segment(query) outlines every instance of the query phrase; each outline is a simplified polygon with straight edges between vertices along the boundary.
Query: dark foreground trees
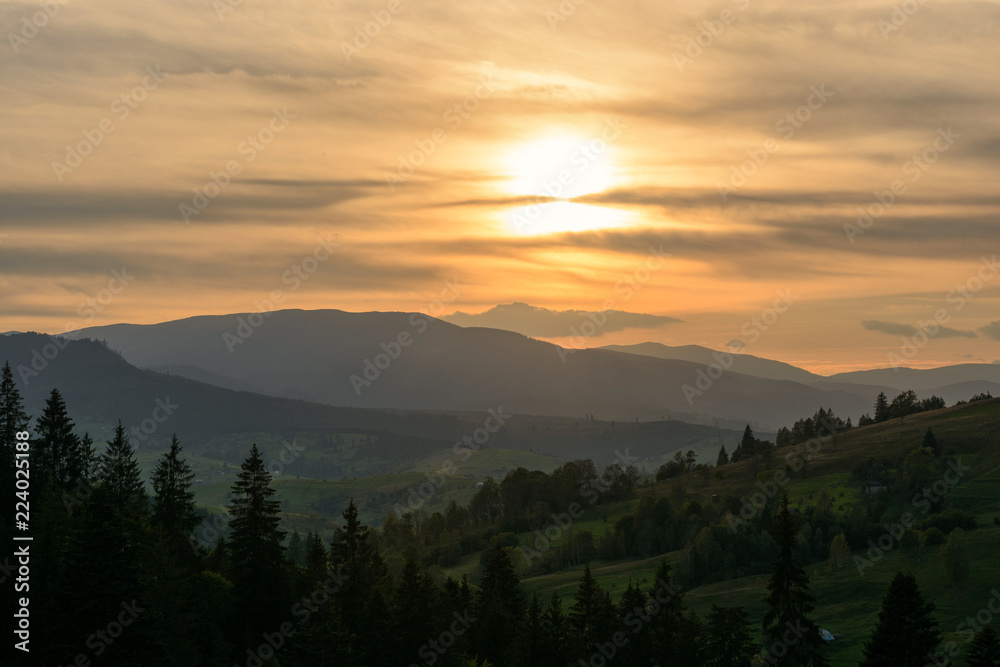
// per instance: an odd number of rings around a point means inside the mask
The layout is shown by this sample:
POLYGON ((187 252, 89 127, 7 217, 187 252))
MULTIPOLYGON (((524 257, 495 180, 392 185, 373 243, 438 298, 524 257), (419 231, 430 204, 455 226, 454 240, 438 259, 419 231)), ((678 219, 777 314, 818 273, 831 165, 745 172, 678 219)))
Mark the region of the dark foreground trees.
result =
POLYGON ((924 601, 913 575, 898 573, 891 582, 883 599, 876 626, 870 639, 865 645, 861 667, 920 667, 933 662, 934 652, 940 642, 937 620, 932 616, 935 607, 933 603, 924 601))
POLYGON ((767 588, 769 593, 766 599, 768 607, 763 620, 764 649, 772 663, 780 667, 826 667, 829 663, 820 653, 822 642, 816 625, 809 616, 814 608, 815 599, 809 592, 809 577, 795 557, 795 542, 796 530, 789 509, 786 495, 776 516, 776 539, 780 550, 767 588))
POLYGON ((258 448, 254 443, 233 487, 233 499, 229 506, 231 535, 229 542, 230 570, 241 615, 240 629, 242 637, 250 645, 261 635, 278 627, 283 620, 288 608, 287 582, 282 543, 284 532, 280 530, 280 503, 274 499, 275 491, 270 485, 272 476, 266 469, 258 448))
POLYGON ((1000 663, 1000 639, 995 631, 987 626, 975 634, 969 646, 965 660, 968 667, 997 667, 1000 663))

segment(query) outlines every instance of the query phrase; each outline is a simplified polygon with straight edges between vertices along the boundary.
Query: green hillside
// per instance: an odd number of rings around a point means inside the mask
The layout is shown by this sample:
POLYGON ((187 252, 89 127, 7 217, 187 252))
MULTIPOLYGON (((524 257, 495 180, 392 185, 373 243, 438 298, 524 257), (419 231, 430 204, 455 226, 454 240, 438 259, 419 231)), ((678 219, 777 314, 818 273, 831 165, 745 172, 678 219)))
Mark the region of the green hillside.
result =
MULTIPOLYGON (((840 570, 824 560, 806 565, 817 604, 813 617, 819 626, 841 636, 828 649, 832 665, 854 665, 860 660, 862 647, 873 629, 885 588, 897 571, 914 573, 925 599, 934 602, 944 641, 965 645, 966 635, 959 634, 963 620, 984 608, 1000 583, 1000 562, 995 555, 1000 539, 1000 402, 998 398, 915 415, 842 433, 824 443, 806 465, 806 476, 783 485, 792 505, 805 516, 821 493, 833 498, 832 513, 844 518, 863 499, 856 483, 849 481, 851 469, 870 457, 898 458, 920 444, 928 428, 932 429, 944 455, 969 468, 948 495, 951 509, 964 510, 975 517, 979 526, 968 532, 969 582, 955 586, 949 585, 942 557, 944 544, 926 545, 906 553, 894 543, 886 553, 866 564, 864 559, 879 555, 866 545, 853 545, 852 558, 840 570)), ((708 477, 690 475, 642 487, 635 493, 710 504, 737 489, 749 494, 758 479, 770 479, 758 459, 724 466, 708 477)), ((685 591, 686 602, 704 618, 713 603, 720 606, 746 606, 759 637, 768 574, 761 573, 697 586, 685 591)), ((617 599, 631 580, 648 588, 661 559, 680 566, 688 556, 683 549, 645 559, 590 562, 595 579, 617 599)), ((556 593, 571 606, 583 566, 553 573, 522 577, 522 589, 529 595, 538 594, 543 600, 556 593)), ((612 528, 616 520, 628 512, 627 503, 593 507, 566 532, 591 531, 596 538, 612 528)), ((441 571, 442 576, 476 575, 478 558, 468 555, 457 566, 441 571)), ((924 518, 906 499, 894 498, 886 503, 885 517, 893 518, 910 509, 918 519, 924 518)), ((781 461, 795 448, 787 448, 774 454, 774 461, 781 461)), ((521 534, 522 545, 533 536, 521 534)))

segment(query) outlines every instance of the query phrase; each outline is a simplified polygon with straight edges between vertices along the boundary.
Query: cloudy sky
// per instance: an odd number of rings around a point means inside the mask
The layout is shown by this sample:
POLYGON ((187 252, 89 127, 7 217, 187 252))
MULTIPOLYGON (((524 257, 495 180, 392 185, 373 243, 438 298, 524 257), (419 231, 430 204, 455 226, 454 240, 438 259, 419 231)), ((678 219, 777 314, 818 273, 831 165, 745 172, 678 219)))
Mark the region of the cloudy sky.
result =
POLYGON ((889 365, 889 354, 905 355, 912 367, 1000 359, 1000 267, 990 264, 1000 237, 1000 5, 995 2, 890 2, 745 0, 702 3, 515 0, 487 2, 187 0, 129 2, 57 0, 45 11, 39 2, 0 2, 5 41, 0 50, 0 330, 60 331, 113 322, 150 323, 190 316, 283 307, 486 314, 481 324, 503 327, 505 313, 523 320, 525 303, 542 316, 536 336, 569 344, 575 334, 558 328, 593 311, 622 311, 581 345, 651 341, 716 347, 739 341, 747 353, 781 359, 820 372, 889 365))

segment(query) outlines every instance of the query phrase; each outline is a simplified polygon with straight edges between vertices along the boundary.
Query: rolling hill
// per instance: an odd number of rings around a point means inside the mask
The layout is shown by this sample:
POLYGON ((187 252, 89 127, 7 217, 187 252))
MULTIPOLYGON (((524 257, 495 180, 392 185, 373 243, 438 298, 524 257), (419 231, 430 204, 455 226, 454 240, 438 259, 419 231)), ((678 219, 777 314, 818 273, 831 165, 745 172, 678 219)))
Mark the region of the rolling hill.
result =
POLYGON ((765 431, 772 431, 824 406, 844 415, 857 415, 869 408, 874 398, 840 390, 826 390, 787 380, 756 377, 685 360, 664 359, 600 349, 569 350, 503 330, 459 327, 418 313, 350 313, 334 310, 286 310, 269 313, 198 317, 153 325, 112 325, 73 332, 73 336, 104 340, 133 364, 145 368, 167 368, 176 373, 238 388, 251 388, 270 395, 349 407, 482 412, 498 404, 515 413, 624 420, 679 419, 739 428, 748 422, 765 431))
POLYGON ((312 477, 343 477, 429 468, 428 463, 452 456, 455 443, 482 431, 491 411, 504 417, 505 424, 480 443, 482 448, 510 451, 501 467, 531 463, 540 456, 562 461, 589 457, 602 466, 614 462, 616 449, 628 450, 652 466, 675 451, 693 449, 707 459, 723 444, 730 445, 739 439, 738 431, 673 421, 615 423, 579 418, 546 417, 517 414, 500 402, 475 412, 430 412, 345 408, 227 389, 183 377, 137 368, 101 343, 88 340, 67 341, 40 334, 20 334, 0 337, 0 361, 9 361, 29 413, 38 416, 51 389, 59 388, 80 431, 88 431, 98 444, 109 438, 119 418, 130 433, 139 452, 159 452, 166 448, 175 432, 189 452, 238 465, 254 440, 266 450, 279 451, 286 440, 306 447, 287 472, 312 477))

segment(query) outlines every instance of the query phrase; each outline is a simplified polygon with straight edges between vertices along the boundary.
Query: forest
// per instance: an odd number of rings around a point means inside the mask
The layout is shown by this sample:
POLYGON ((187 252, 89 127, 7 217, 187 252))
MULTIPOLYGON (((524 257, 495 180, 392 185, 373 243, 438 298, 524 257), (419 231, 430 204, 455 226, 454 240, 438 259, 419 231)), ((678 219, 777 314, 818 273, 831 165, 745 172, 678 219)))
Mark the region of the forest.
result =
MULTIPOLYGON (((61 394, 53 389, 42 414, 31 421, 7 365, 0 383, 0 431, 5 489, 19 488, 30 511, 30 582, 18 587, 8 635, 31 637, 13 650, 12 663, 47 665, 363 666, 434 665, 463 667, 557 665, 731 666, 755 664, 827 666, 826 639, 811 616, 815 606, 807 566, 820 562, 850 565, 852 549, 880 536, 888 496, 919 492, 950 467, 950 452, 941 450, 932 431, 903 458, 863 460, 850 474, 868 502, 840 520, 829 511, 836 499, 821 495, 808 510, 793 507, 777 487, 758 505, 735 493, 708 504, 648 494, 634 466, 614 464, 601 471, 590 460, 570 461, 549 474, 517 468, 498 482, 487 478, 466 507, 452 501, 445 512, 389 514, 380 530, 363 525, 351 500, 331 540, 281 530, 280 505, 259 449, 253 444, 231 489, 229 532, 208 549, 191 536, 204 517, 191 490, 193 476, 177 436, 152 470, 148 492, 128 434, 120 422, 100 454, 88 434, 78 434, 61 394), (685 594, 699 585, 758 572, 768 578, 764 615, 752 618, 743 607, 715 606, 703 617, 686 606, 685 594), (662 559, 654 577, 631 581, 622 591, 603 589, 591 573, 589 561, 652 557, 680 550, 685 555, 677 568, 662 559), (637 498, 636 506, 598 540, 585 530, 560 539, 582 507, 637 498), (522 576, 583 566, 570 602, 523 593, 522 576), (434 577, 433 570, 469 553, 480 553, 476 577, 434 577)), ((933 612, 912 575, 899 573, 884 592, 878 621, 865 645, 863 666, 945 664, 950 654, 933 612)), ((906 551, 948 540, 949 576, 959 583, 970 575, 962 541, 965 531, 976 529, 975 517, 948 506, 945 495, 928 497, 929 513, 897 536, 906 551)), ((708 478, 738 459, 760 461, 761 469, 770 468, 776 445, 756 438, 749 426, 731 458, 723 446, 714 467, 679 454, 659 471, 657 479, 708 478)), ((1000 650, 995 632, 986 626, 972 633, 964 665, 996 665, 1000 650)), ((825 438, 849 425, 823 410, 792 429, 802 437, 825 438)), ((807 455, 782 459, 788 478, 808 474, 807 455)), ((11 503, 4 507, 3 528, 7 537, 24 528, 11 503)))

